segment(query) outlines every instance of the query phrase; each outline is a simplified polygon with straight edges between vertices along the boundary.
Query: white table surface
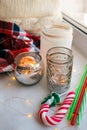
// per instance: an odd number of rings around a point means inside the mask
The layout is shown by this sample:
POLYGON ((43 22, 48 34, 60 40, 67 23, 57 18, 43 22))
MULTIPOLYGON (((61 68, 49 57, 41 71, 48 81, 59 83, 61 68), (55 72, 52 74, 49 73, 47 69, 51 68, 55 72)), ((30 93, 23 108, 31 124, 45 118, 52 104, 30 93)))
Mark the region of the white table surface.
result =
MULTIPOLYGON (((27 86, 22 85, 15 80, 12 73, 6 73, 4 74, 0 74, 0 130, 86 130, 87 128, 87 106, 85 106, 85 110, 84 111, 82 120, 79 126, 70 126, 69 122, 67 120, 66 115, 65 117, 62 121, 62 122, 55 126, 51 127, 47 127, 40 123, 38 116, 38 113, 40 106, 41 101, 49 94, 49 90, 47 87, 46 78, 44 74, 44 76, 40 82, 34 86, 27 87, 27 86)), ((74 60, 73 71, 72 75, 71 82, 70 90, 73 90, 74 91, 80 80, 85 64, 87 63, 86 58, 81 52, 74 47, 73 46, 74 60)), ((55 108, 54 108, 50 111, 55 111, 55 108)))

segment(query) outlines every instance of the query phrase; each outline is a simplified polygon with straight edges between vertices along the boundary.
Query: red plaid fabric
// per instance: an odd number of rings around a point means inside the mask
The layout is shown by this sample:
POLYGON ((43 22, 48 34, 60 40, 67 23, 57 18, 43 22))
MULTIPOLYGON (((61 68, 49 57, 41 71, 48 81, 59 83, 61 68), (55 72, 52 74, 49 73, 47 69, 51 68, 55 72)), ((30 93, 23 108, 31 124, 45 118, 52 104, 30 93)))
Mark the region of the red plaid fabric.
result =
POLYGON ((15 56, 17 56, 19 53, 27 51, 39 51, 40 42, 40 38, 39 36, 35 36, 26 32, 17 25, 17 24, 9 22, 4 21, 0 21, 0 72, 4 72, 12 70, 15 56))

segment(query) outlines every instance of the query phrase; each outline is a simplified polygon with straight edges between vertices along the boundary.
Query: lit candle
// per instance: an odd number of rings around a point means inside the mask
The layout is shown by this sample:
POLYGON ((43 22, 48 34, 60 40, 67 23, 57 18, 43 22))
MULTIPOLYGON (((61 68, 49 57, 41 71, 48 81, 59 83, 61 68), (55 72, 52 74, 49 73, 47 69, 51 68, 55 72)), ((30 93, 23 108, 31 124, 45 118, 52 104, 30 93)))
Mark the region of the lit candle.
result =
POLYGON ((32 52, 28 53, 28 52, 24 53, 23 53, 16 57, 15 61, 16 65, 15 72, 15 76, 18 81, 26 85, 32 85, 36 83, 42 78, 43 74, 43 68, 41 56, 39 54, 32 52))
POLYGON ((30 56, 25 56, 23 57, 22 57, 19 63, 20 68, 21 67, 24 67, 23 71, 22 69, 22 74, 29 74, 33 72, 34 71, 32 67, 33 65, 33 68, 36 63, 35 58, 30 56))

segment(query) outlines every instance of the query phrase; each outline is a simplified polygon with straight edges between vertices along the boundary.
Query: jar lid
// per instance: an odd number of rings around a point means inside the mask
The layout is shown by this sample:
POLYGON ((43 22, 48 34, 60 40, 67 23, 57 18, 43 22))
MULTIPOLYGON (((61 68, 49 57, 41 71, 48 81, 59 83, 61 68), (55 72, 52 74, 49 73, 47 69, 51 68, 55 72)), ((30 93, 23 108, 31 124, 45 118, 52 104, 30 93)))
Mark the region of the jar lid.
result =
POLYGON ((72 37, 73 30, 71 26, 66 23, 62 22, 54 24, 53 25, 45 26, 42 31, 43 35, 49 36, 58 37, 58 36, 61 37, 70 37, 71 36, 72 37))

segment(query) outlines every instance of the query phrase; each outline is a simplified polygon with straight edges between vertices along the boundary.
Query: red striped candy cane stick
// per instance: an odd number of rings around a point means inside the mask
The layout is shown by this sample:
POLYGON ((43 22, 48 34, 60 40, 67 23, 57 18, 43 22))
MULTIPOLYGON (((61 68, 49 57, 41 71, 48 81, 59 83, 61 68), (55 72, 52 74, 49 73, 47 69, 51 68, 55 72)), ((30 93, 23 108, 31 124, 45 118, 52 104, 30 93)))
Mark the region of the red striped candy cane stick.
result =
POLYGON ((40 109, 39 114, 40 119, 45 125, 50 126, 56 125, 60 122, 61 122, 68 110, 75 96, 75 92, 69 92, 64 100, 62 104, 59 108, 55 114, 56 115, 54 115, 50 117, 47 115, 47 113, 50 109, 50 105, 47 103, 43 104, 40 109))

